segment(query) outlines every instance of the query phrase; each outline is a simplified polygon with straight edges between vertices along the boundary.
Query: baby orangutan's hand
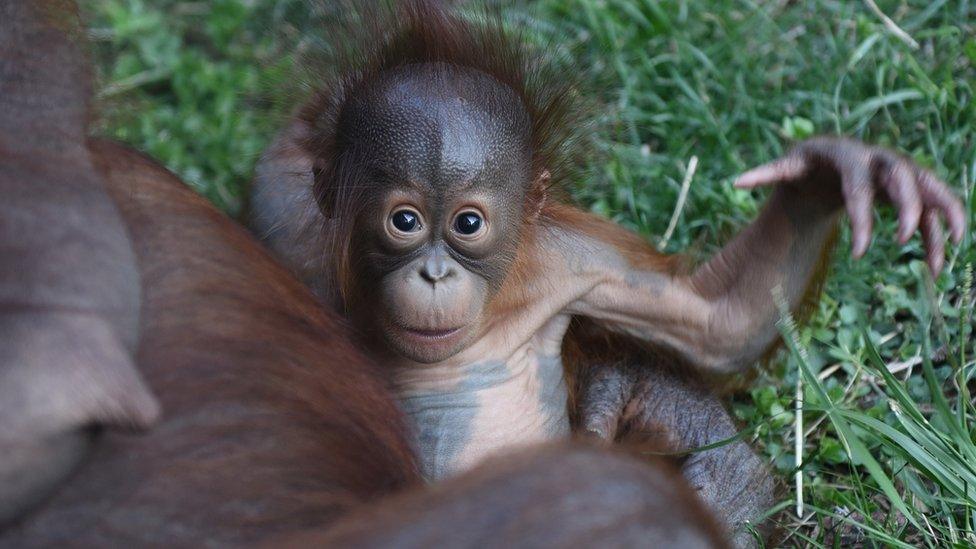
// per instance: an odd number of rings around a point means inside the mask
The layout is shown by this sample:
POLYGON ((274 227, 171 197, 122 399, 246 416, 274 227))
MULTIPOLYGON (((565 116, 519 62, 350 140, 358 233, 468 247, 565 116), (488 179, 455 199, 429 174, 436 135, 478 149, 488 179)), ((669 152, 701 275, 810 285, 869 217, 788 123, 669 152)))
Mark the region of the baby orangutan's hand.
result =
POLYGON ((783 158, 753 169, 741 175, 735 182, 735 187, 747 189, 761 186, 790 184, 809 192, 811 199, 836 200, 844 205, 850 220, 852 232, 852 255, 856 258, 863 256, 871 240, 874 198, 879 190, 897 209, 899 221, 898 241, 903 244, 921 227, 927 262, 933 274, 937 276, 941 271, 944 261, 944 240, 942 220, 948 223, 953 243, 958 244, 962 239, 967 224, 963 205, 949 187, 930 172, 894 152, 846 138, 818 137, 801 143, 783 158))

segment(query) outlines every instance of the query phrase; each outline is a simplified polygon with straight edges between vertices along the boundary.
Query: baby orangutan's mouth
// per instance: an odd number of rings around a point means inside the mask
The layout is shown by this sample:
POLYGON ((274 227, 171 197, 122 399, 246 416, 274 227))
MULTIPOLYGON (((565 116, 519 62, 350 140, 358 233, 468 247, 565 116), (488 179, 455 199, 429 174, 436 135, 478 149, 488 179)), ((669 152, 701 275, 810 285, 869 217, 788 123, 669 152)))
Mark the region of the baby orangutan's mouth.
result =
POLYGON ((390 342, 398 353, 411 360, 426 364, 439 362, 448 358, 458 352, 469 334, 471 326, 465 325, 447 328, 439 327, 409 327, 401 325, 391 325, 390 342))
POLYGON ((449 338, 461 331, 461 327, 446 329, 417 329, 403 327, 405 328, 401 328, 405 333, 411 336, 427 340, 440 340, 449 338))

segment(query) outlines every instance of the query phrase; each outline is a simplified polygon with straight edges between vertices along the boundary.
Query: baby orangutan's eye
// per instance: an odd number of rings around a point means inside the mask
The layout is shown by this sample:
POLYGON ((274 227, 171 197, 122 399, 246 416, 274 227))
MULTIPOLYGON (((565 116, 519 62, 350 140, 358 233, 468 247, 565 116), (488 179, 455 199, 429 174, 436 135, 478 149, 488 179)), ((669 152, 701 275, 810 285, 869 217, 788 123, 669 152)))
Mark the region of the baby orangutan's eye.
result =
POLYGON ((421 226, 418 213, 417 212, 409 209, 399 209, 391 215, 390 221, 394 228, 399 231, 405 233, 411 233, 420 230, 421 226))
POLYGON ((460 235, 469 237, 474 236, 481 232, 485 224, 482 216, 476 211, 469 210, 459 213, 455 218, 453 228, 460 235))

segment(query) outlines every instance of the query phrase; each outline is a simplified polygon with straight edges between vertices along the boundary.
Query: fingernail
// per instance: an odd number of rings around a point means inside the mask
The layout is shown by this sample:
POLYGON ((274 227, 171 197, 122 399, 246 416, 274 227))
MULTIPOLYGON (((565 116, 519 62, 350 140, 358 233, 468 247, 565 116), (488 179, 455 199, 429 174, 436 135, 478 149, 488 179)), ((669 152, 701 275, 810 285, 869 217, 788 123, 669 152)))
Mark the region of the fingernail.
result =
POLYGON ((865 254, 867 247, 867 239, 864 237, 855 235, 852 245, 852 255, 855 259, 859 259, 865 254))
POLYGON ((907 228, 901 228, 898 235, 898 242, 902 245, 906 244, 909 239, 911 235, 907 228))
POLYGON ((952 239, 953 243, 957 245, 961 243, 963 239, 964 233, 964 231, 960 229, 960 230, 953 231, 952 235, 952 239))

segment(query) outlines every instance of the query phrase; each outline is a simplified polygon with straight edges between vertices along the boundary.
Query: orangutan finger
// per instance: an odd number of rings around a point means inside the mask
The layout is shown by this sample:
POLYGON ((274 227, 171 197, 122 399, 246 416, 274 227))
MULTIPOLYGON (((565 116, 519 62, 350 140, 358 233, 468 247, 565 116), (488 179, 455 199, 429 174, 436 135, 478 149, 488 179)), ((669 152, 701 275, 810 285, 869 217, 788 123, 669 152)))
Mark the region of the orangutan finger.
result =
POLYGON ((621 417, 633 391, 633 380, 613 366, 599 368, 593 366, 584 384, 579 405, 581 434, 612 442, 616 437, 621 417))
POLYGON ((936 207, 942 211, 949 226, 952 239, 955 245, 962 241, 966 227, 966 217, 964 209, 960 201, 945 183, 941 181, 930 172, 926 170, 919 170, 917 176, 921 196, 927 206, 936 207))
POLYGON ((807 160, 803 156, 794 154, 754 168, 740 175, 734 183, 735 188, 747 189, 774 184, 785 181, 792 181, 800 178, 806 173, 809 166, 807 160))
POLYGON ((849 169, 843 175, 843 192, 846 208, 850 221, 852 236, 852 257, 857 258, 863 257, 870 243, 874 219, 873 214, 875 189, 868 177, 868 170, 862 166, 854 169, 849 169))
POLYGON ((922 236, 926 254, 926 259, 933 277, 938 277, 944 265, 944 255, 945 239, 941 221, 939 217, 939 210, 935 208, 927 208, 923 214, 921 222, 922 236))
POLYGON ((883 185, 888 196, 898 211, 899 227, 897 238, 899 243, 905 244, 917 230, 923 210, 923 204, 917 188, 913 171, 907 163, 899 161, 894 163, 885 178, 883 185))

